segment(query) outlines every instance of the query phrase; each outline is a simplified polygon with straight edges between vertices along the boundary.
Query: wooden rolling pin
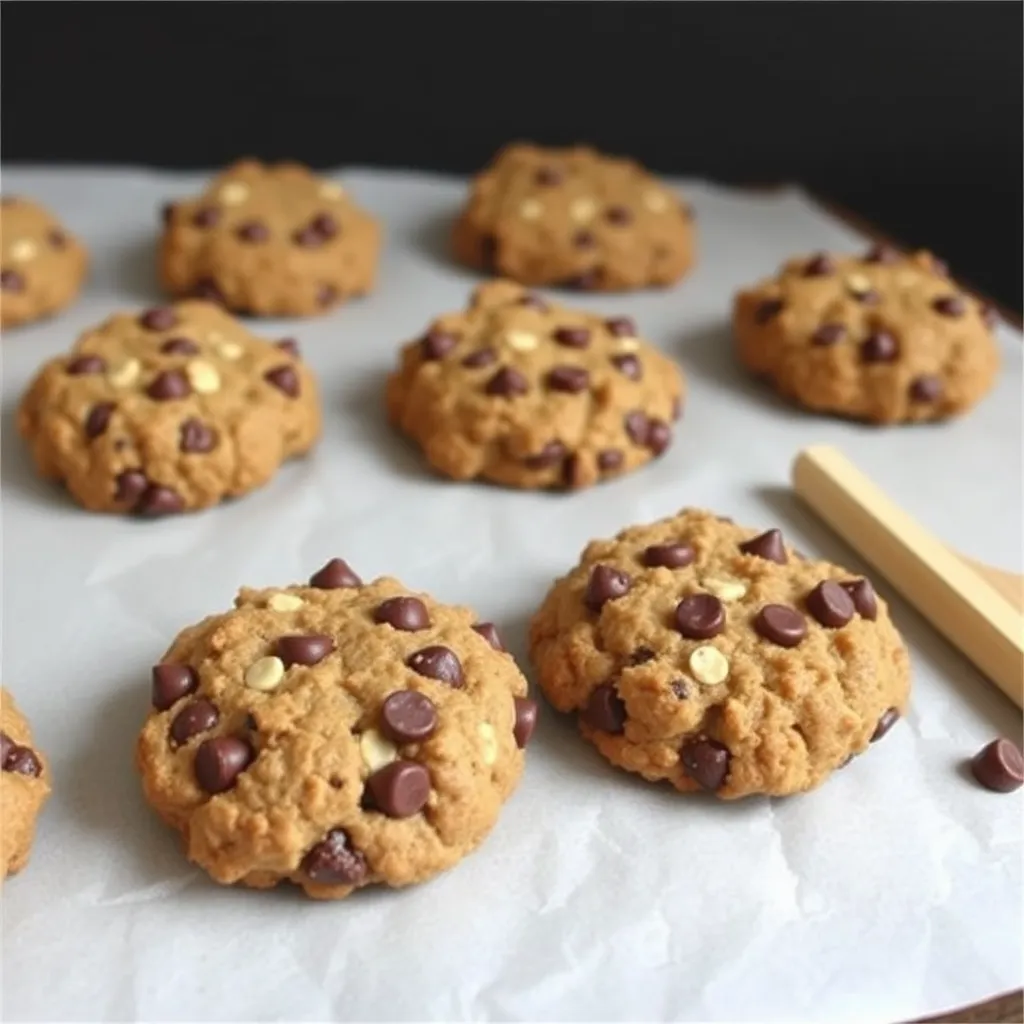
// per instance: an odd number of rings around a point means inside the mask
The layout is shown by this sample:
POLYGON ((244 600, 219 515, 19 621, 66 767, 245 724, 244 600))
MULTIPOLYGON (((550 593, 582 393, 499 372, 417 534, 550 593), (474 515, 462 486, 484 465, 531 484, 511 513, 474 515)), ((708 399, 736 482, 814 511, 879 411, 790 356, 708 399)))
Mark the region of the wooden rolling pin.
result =
POLYGON ((876 567, 909 602, 961 651, 1019 707, 1024 707, 1024 578, 973 562, 953 552, 889 499, 837 449, 819 445, 800 452, 793 463, 792 478, 796 493, 866 560, 876 567))

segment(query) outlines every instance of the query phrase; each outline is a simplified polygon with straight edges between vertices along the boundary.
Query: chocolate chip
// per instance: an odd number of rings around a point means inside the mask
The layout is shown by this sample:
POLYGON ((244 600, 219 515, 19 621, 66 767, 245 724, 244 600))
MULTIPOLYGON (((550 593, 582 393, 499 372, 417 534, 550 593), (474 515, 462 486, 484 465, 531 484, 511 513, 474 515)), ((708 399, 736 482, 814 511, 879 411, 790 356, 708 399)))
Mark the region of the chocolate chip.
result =
POLYGON ((612 683, 605 683, 598 686, 591 694, 581 714, 582 720, 593 729, 610 734, 619 734, 623 732, 627 715, 625 704, 618 695, 612 683))
POLYGON ((754 314, 754 319, 756 323, 762 325, 767 323, 781 312, 784 307, 784 303, 781 299, 775 298, 763 300, 755 307, 754 314))
POLYGON ((899 357, 899 346, 894 336, 887 331, 881 330, 872 333, 862 342, 860 348, 861 360, 866 363, 893 362, 899 357))
POLYGON ((67 237, 62 231, 55 229, 51 229, 47 236, 48 240, 53 248, 59 250, 63 250, 67 244, 67 237))
POLYGON ((908 393, 912 401, 923 403, 931 403, 939 400, 943 394, 943 383, 942 378, 936 375, 922 375, 915 378, 911 383, 908 393))
POLYGON ((196 670, 188 666, 174 663, 162 663, 152 667, 151 703, 159 711, 167 710, 183 697, 197 690, 199 680, 196 670))
POLYGON ((487 641, 492 648, 503 653, 506 650, 496 626, 490 622, 481 622, 473 625, 471 628, 487 641))
POLYGON ((722 602, 714 595, 701 593, 688 596, 679 602, 674 615, 676 629, 685 637, 704 641, 720 634, 725 627, 726 615, 722 602))
POLYGON ((573 234, 572 242, 575 247, 584 250, 596 247, 596 238, 593 233, 587 230, 580 230, 573 234))
POLYGON ((866 578, 862 578, 843 582, 841 585, 851 597, 855 608, 859 615, 865 619, 873 621, 877 618, 877 601, 874 589, 870 581, 866 578))
POLYGON ((655 651, 649 647, 642 645, 632 651, 629 657, 629 664, 632 666, 639 666, 655 659, 656 655, 655 651))
POLYGON ((864 257, 864 262, 883 264, 892 264, 900 261, 900 255, 898 251, 892 247, 884 244, 876 244, 869 250, 864 257))
POLYGON ((705 790, 713 792, 718 790, 724 782, 729 771, 730 755, 728 748, 719 742, 703 737, 685 743, 680 751, 680 761, 687 775, 705 790))
POLYGON ((290 397, 297 398, 301 390, 300 380, 294 369, 286 364, 274 368, 266 372, 263 377, 268 383, 290 397))
POLYGON ((836 268, 834 263, 828 254, 824 253, 819 253, 811 258, 804 266, 802 273, 804 277, 827 276, 833 274, 836 268))
POLYGON ((635 337, 637 329, 634 320, 629 317, 616 317, 605 320, 605 327, 615 337, 635 337))
POLYGON ((381 732, 396 744, 421 742, 433 734, 437 727, 437 712, 434 704, 427 696, 412 690, 402 690, 390 694, 385 700, 381 709, 381 732))
POLYGON ((468 368, 482 368, 493 364, 497 360, 497 356, 494 350, 490 348, 483 348, 475 351, 466 356, 462 361, 462 365, 468 368))
POLYGON ((194 767, 197 783, 207 793, 216 794, 229 790, 236 784, 238 777, 251 763, 254 758, 254 752, 248 743, 235 737, 222 736, 205 740, 199 746, 196 752, 194 767))
POLYGON ((421 343, 421 351, 424 359, 431 361, 441 360, 453 349, 457 346, 460 337, 452 332, 434 328, 425 335, 421 343))
POLYGON ((0 768, 5 768, 8 758, 17 746, 12 739, 6 732, 0 731, 0 768))
POLYGON ((220 717, 218 710, 210 701, 203 699, 197 699, 189 703, 176 715, 171 724, 170 733, 172 740, 179 745, 183 745, 191 738, 214 727, 218 722, 220 717))
POLYGON ((406 760, 397 760, 371 774, 366 781, 367 792, 373 807, 392 818, 407 818, 419 812, 426 803, 430 792, 430 777, 426 768, 417 762, 406 760))
POLYGON ((70 375, 80 375, 98 373, 104 372, 106 368, 106 361, 101 357, 94 355, 84 355, 74 358, 66 367, 66 372, 70 375))
POLYGON ((332 637, 321 634, 308 634, 306 635, 288 635, 278 638, 275 647, 276 654, 282 661, 286 669, 294 665, 315 666, 335 650, 335 642, 332 637))
POLYGON ((805 638, 807 629, 804 617, 796 610, 787 606, 776 604, 770 604, 763 607, 756 616, 753 624, 756 631, 760 636, 772 643, 787 648, 795 647, 805 638))
POLYGON ((482 267, 486 270, 492 270, 496 269, 498 258, 498 239, 493 235, 483 235, 480 240, 480 262, 482 267))
POLYGON ((456 688, 461 688, 463 684, 463 673, 461 663, 455 653, 445 646, 432 645, 417 651, 408 658, 406 664, 414 671, 423 676, 434 679, 456 688))
POLYGON ((964 315, 967 309, 966 304, 962 297, 958 295, 949 295, 936 298, 932 303, 932 308, 941 315, 952 318, 958 318, 964 315))
POLYGON ((115 403, 105 402, 96 405, 91 408, 85 420, 84 429, 87 438, 92 439, 101 435, 106 432, 112 414, 115 408, 115 403))
POLYGON ((787 564, 788 560, 783 542, 781 531, 776 528, 767 531, 739 545, 739 549, 742 553, 751 555, 780 564, 787 564))
POLYGON ((554 367, 547 376, 547 384, 552 390, 573 393, 581 392, 589 387, 589 373, 584 367, 564 365, 554 367))
POLYGON ((185 453, 208 453, 216 447, 217 441, 217 433, 210 427, 197 418, 189 418, 180 424, 179 433, 179 450, 185 453))
POLYGON ((835 323, 825 323, 818 327, 811 336, 811 343, 817 346, 829 346, 839 343, 846 335, 846 328, 843 324, 835 323))
POLYGON ((295 359, 301 359, 301 352, 297 340, 289 337, 280 340, 274 343, 276 348, 287 353, 295 359))
POLYGON ((173 307, 158 307, 147 310, 140 316, 139 321, 142 327, 154 331, 161 331, 169 329, 177 324, 178 319, 173 307))
POLYGON ((23 276, 16 271, 8 269, 3 269, 0 273, 0 290, 16 293, 20 293, 24 290, 25 280, 23 276))
POLYGON ((309 578, 309 586, 320 589, 336 589, 362 586, 362 581, 344 559, 333 558, 309 578))
POLYGON ((587 348, 590 343, 590 331, 587 327, 568 326, 557 328, 552 332, 552 336, 557 343, 567 347, 578 348, 587 348))
POLYGON ((133 502, 145 491, 148 484, 148 480, 142 471, 136 469, 122 471, 115 480, 115 500, 121 502, 133 502))
POLYGON ((695 553, 693 548, 690 544, 683 542, 676 542, 648 546, 644 551, 642 558, 644 566, 653 567, 682 568, 688 566, 694 561, 695 553))
POLYGON ((337 221, 330 213, 321 213, 315 217, 311 223, 312 227, 325 238, 333 238, 338 234, 340 229, 337 221))
POLYGON ((879 292, 873 289, 867 289, 867 290, 851 292, 852 296, 855 300, 863 305, 873 306, 878 304, 881 299, 879 292))
POLYGON ((374 611, 374 621, 379 624, 387 624, 400 631, 416 631, 428 628, 431 624, 429 613, 423 602, 416 597, 400 596, 385 600, 374 611))
POLYGON ((174 337, 164 342, 160 347, 161 352, 167 354, 172 354, 191 355, 198 354, 200 350, 198 345, 190 339, 183 337, 174 337))
POLYGON ((557 185, 561 183, 563 179, 563 175, 560 169, 548 165, 544 165, 537 169, 534 176, 534 180, 538 185, 551 186, 557 185))
POLYGON ((582 272, 565 279, 562 283, 564 287, 581 290, 592 290, 598 287, 602 278, 603 272, 600 267, 595 267, 582 272))
POLYGON ((606 602, 618 599, 627 594, 632 585, 632 580, 629 574, 610 566, 599 564, 594 567, 589 578, 584 597, 584 602, 591 611, 599 613, 606 602))
POLYGON ((980 750, 971 761, 971 768, 975 778, 984 787, 995 792, 1008 793, 1020 788, 1024 781, 1024 755, 1016 744, 1006 739, 1001 738, 993 741, 980 750))
POLYGON ((311 225, 307 225, 293 232, 292 237, 293 242, 303 248, 319 248, 328 240, 311 225))
POLYGON ((635 410, 626 414, 624 418, 624 425, 626 433, 635 444, 643 446, 647 444, 649 424, 648 417, 641 411, 635 410))
POLYGON ((538 703, 532 699, 516 697, 514 701, 514 707, 515 717, 513 731, 514 738, 518 748, 523 749, 527 746, 536 728, 538 713, 538 703))
POLYGON ((152 398, 159 401, 175 400, 187 397, 191 392, 191 387, 188 377, 181 370, 169 370, 161 373, 146 387, 146 393, 152 398))
POLYGON ((169 487, 151 483, 145 489, 134 505, 133 510, 136 514, 149 517, 154 517, 181 512, 184 508, 184 500, 175 490, 169 487))
POLYGON ((326 307, 332 304, 338 299, 339 295, 338 289, 333 284, 326 283, 319 285, 316 294, 316 300, 319 306, 326 307))
POLYGON ((351 839, 343 829, 337 828, 328 832, 324 839, 313 846, 302 860, 301 868, 306 877, 317 884, 330 885, 358 886, 366 880, 368 872, 365 856, 352 846, 351 839))
POLYGON ((604 449, 597 454, 597 466, 603 472, 610 472, 619 469, 622 465, 624 461, 624 455, 622 451, 617 449, 604 449))
POLYGON ((672 431, 668 424, 659 419, 653 418, 648 421, 646 441, 647 448, 656 456, 661 454, 669 447, 672 437, 672 431))
POLYGON ((826 628, 838 629, 849 623, 855 614, 855 608, 852 598, 838 582, 827 580, 821 582, 811 590, 806 599, 807 608, 815 619, 826 628))
POLYGON ((193 225, 200 228, 210 228, 216 225, 220 221, 221 215, 221 211, 215 206, 200 207, 195 213, 192 219, 193 225))
POLYGON ((614 205, 607 208, 604 215, 606 220, 610 223, 616 225, 624 225, 630 223, 633 218, 632 212, 627 208, 621 205, 614 205))
POLYGON ((215 280, 211 277, 203 277, 198 280, 191 289, 191 293, 193 297, 223 306, 226 306, 226 298, 215 280))
POLYGON ((869 741, 873 743, 884 737, 896 723, 900 717, 899 711, 895 707, 891 707, 882 714, 869 741))
POLYGON ((252 220, 239 225, 235 230, 236 237, 243 242, 256 244, 266 242, 270 236, 269 230, 263 222, 256 220, 252 220))
POLYGON ((42 765, 34 751, 27 747, 15 744, 9 750, 3 762, 3 770, 12 773, 32 777, 39 777, 42 772, 42 765))
POLYGON ((624 376, 635 381, 639 381, 643 374, 641 361, 634 354, 619 354, 611 357, 611 362, 624 376))
POLYGON ((671 682, 671 689, 674 695, 679 699, 687 699, 689 696, 689 690, 685 681, 681 679, 671 682))
POLYGON ((510 397, 525 394, 529 389, 528 381, 522 373, 511 367, 503 367, 489 380, 485 388, 486 393, 495 396, 510 397))
POLYGON ((567 448, 563 443, 557 440, 553 440, 545 444, 541 451, 524 459, 524 464, 531 469, 539 469, 548 468, 562 461, 567 456, 567 448))

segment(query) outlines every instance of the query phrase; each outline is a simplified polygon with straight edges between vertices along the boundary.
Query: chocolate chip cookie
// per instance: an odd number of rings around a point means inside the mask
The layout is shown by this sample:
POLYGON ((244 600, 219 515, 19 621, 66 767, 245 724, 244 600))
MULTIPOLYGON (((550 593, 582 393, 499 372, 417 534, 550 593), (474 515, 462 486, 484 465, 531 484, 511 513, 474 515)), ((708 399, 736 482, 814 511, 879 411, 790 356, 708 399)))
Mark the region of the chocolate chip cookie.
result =
POLYGON ((76 298, 86 274, 88 259, 83 245, 42 206, 30 200, 13 196, 4 196, 0 201, 0 326, 9 327, 41 319, 66 307, 76 298))
POLYGON ((308 585, 239 592, 234 611, 210 617, 182 632, 152 673, 152 710, 137 745, 137 761, 146 797, 164 820, 184 834, 188 856, 219 882, 266 888, 289 879, 315 898, 338 899, 367 884, 401 886, 425 880, 456 863, 485 839, 523 770, 523 750, 536 724, 537 705, 526 697, 527 683, 491 623, 479 622, 469 609, 443 605, 386 577, 364 585, 346 562, 335 558, 312 576, 308 585))
POLYGON ((266 484, 284 460, 308 451, 320 434, 320 410, 315 381, 292 338, 273 343, 254 337, 237 321, 211 303, 195 300, 143 312, 118 314, 83 335, 69 354, 46 363, 22 399, 17 425, 30 446, 41 476, 64 482, 72 497, 87 509, 154 516, 203 508, 266 484))
POLYGON ((224 170, 199 197, 166 205, 164 209, 165 226, 160 257, 161 280, 171 294, 214 300, 234 312, 265 316, 303 316, 321 313, 350 297, 368 292, 374 284, 381 237, 375 220, 354 203, 340 184, 317 177, 303 165, 292 163, 265 164, 246 159, 224 170))
POLYGON ((29 724, 17 707, 11 694, 6 689, 0 689, 0 792, 0 879, 21 870, 27 862, 34 836, 36 819, 50 792, 49 768, 45 758, 34 746, 29 724))
POLYGON ((703 511, 685 510, 674 517, 621 531, 614 539, 590 542, 576 568, 555 583, 531 624, 531 651, 542 689, 558 710, 577 713, 581 731, 610 762, 651 780, 667 780, 682 792, 707 791, 727 800, 758 793, 779 796, 813 788, 886 733, 906 708, 910 684, 907 652, 871 582, 826 562, 804 559, 787 545, 777 528, 759 534, 703 511))
POLYGON ((469 200, 453 231, 453 246, 457 258, 468 265, 531 285, 553 285, 585 290, 610 291, 669 285, 679 279, 695 261, 695 232, 691 207, 634 161, 603 155, 589 148, 547 149, 523 143, 506 146, 472 184, 469 200))
POLYGON ((787 261, 778 276, 737 294, 734 307, 734 327, 740 361, 756 374, 765 378, 784 396, 809 409, 881 424, 944 419, 966 411, 991 389, 1000 362, 992 332, 992 311, 959 289, 949 277, 945 266, 925 251, 907 256, 885 246, 875 246, 861 258, 820 253, 787 261))
POLYGON ((671 420, 679 416, 684 390, 683 374, 666 356, 638 337, 635 323, 627 317, 606 318, 554 305, 508 281, 493 281, 477 288, 466 311, 439 316, 421 338, 403 347, 399 368, 388 380, 386 399, 390 419, 421 445, 430 464, 442 474, 461 480, 479 477, 508 486, 523 488, 580 488, 629 471, 664 453, 672 439, 671 420))

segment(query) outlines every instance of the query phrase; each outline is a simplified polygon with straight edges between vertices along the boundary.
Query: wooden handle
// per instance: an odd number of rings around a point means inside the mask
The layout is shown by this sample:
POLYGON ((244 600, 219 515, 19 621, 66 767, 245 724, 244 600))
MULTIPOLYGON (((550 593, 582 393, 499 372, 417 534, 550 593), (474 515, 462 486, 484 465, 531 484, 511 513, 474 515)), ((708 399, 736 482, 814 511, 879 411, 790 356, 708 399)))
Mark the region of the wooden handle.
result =
POLYGON ((970 566, 891 501, 838 451, 824 445, 802 450, 793 464, 792 474, 795 491, 862 556, 886 576, 890 583, 1019 707, 1024 707, 1024 620, 1008 600, 970 566))

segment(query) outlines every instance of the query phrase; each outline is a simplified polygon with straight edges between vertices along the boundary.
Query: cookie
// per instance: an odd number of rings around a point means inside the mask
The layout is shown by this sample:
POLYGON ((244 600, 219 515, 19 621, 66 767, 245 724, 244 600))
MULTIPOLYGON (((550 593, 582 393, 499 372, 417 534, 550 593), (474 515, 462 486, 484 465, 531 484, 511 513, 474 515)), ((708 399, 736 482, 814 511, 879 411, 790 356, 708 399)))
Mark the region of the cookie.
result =
POLYGON ((876 246, 861 258, 823 253, 789 260, 778 275, 738 294, 734 306, 734 328, 740 362, 768 381, 785 397, 809 409, 881 424, 945 419, 970 409, 992 386, 1000 363, 990 310, 952 283, 943 264, 925 251, 907 256, 885 246, 876 246))
POLYGON ((501 150, 490 166, 474 179, 468 202, 453 230, 453 246, 456 257, 465 264, 530 285, 552 285, 584 290, 613 291, 668 285, 678 280, 695 262, 695 232, 691 207, 634 161, 607 156, 585 147, 547 149, 527 144, 512 144, 501 150))
POLYGON ((253 336, 237 321, 211 303, 195 300, 138 313, 119 313, 83 335, 69 354, 46 363, 23 397, 18 414, 18 428, 28 442, 41 476, 64 482, 72 497, 87 509, 154 516, 203 508, 248 492, 269 481, 284 460, 308 451, 320 434, 320 409, 315 382, 291 338, 274 344, 253 336))
POLYGON ((348 298, 368 292, 374 285, 381 238, 376 221, 350 199, 341 185, 315 176, 307 167, 292 163, 265 164, 247 159, 227 168, 196 198, 173 203, 164 208, 165 228, 159 257, 162 284, 173 296, 190 296, 215 301, 235 312, 263 316, 304 316, 322 313, 348 298))
POLYGON ((34 836, 36 820, 50 792, 50 776, 48 763, 43 755, 34 745, 29 724, 17 707, 11 694, 5 688, 0 690, 0 799, 0 878, 20 871, 27 862, 34 836))
POLYGON ((338 899, 365 885, 402 886, 424 880, 452 866, 483 841, 522 774, 524 749, 536 724, 536 704, 526 697, 527 683, 490 623, 480 623, 469 609, 444 605, 387 577, 364 585, 344 560, 333 559, 302 586, 239 592, 235 609, 183 630, 153 672, 151 712, 137 744, 137 761, 147 799, 166 822, 183 833, 189 857, 220 883, 266 888, 288 879, 316 898, 338 899))
POLYGON ((44 318, 68 306, 77 296, 86 274, 88 261, 86 250, 44 207, 30 200, 12 196, 4 196, 0 202, 0 327, 10 327, 44 318))
POLYGON ((403 347, 398 370, 388 380, 386 398, 390 419, 422 447, 430 464, 441 473, 460 480, 478 477, 517 488, 580 488, 632 470, 665 452, 672 439, 671 420, 680 414, 684 388, 683 374, 672 361, 638 336, 634 322, 624 316, 610 319, 550 304, 509 281, 492 281, 477 288, 466 311, 439 316, 423 337, 403 347))
POLYGON ((554 584, 531 624, 530 646, 541 687, 557 710, 577 713, 581 731, 610 762, 653 781, 667 780, 681 792, 707 791, 727 800, 757 794, 781 796, 813 788, 886 733, 905 710, 909 693, 909 664, 905 648, 871 582, 823 561, 804 559, 787 545, 776 528, 760 534, 703 511, 685 510, 674 517, 621 531, 614 539, 590 542, 576 568, 554 584))

